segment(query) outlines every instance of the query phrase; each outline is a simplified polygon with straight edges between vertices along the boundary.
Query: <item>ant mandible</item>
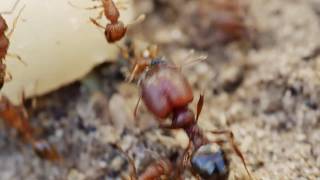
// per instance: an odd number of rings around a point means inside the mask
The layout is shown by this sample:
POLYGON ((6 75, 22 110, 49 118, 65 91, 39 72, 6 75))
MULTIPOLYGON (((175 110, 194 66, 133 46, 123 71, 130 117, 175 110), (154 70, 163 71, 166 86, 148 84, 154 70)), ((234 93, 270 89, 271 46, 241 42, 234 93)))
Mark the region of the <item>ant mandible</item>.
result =
POLYGON ((31 144, 36 154, 41 158, 49 160, 54 162, 56 161, 60 161, 61 159, 59 154, 55 148, 54 146, 50 145, 47 141, 40 139, 35 138, 34 130, 29 123, 29 118, 27 113, 23 105, 17 106, 13 105, 10 101, 6 96, 0 96, 0 118, 10 127, 16 130, 20 136, 21 136, 24 141, 31 144))
MULTIPOLYGON (((201 94, 197 104, 196 116, 188 106, 193 100, 193 92, 191 86, 187 80, 182 74, 176 66, 173 66, 161 59, 152 57, 148 59, 141 59, 142 63, 138 62, 135 63, 131 77, 134 77, 141 72, 143 72, 143 79, 140 79, 141 96, 140 97, 135 108, 134 115, 135 117, 140 100, 142 99, 148 110, 156 117, 158 121, 163 122, 166 118, 171 117, 171 124, 165 124, 161 123, 160 127, 168 129, 183 129, 189 138, 189 144, 184 153, 181 164, 181 167, 185 167, 193 157, 195 152, 197 152, 202 145, 213 144, 217 144, 221 145, 224 141, 220 140, 215 141, 211 141, 205 136, 204 131, 201 130, 197 123, 204 103, 204 95, 201 94)), ((210 131, 210 133, 217 135, 226 135, 231 146, 234 151, 241 160, 249 176, 252 177, 247 167, 244 157, 234 141, 234 136, 232 131, 210 131)), ((149 54, 154 56, 156 52, 150 52, 149 54)))
MULTIPOLYGON (((110 43, 114 43, 122 39, 125 35, 129 26, 142 22, 145 18, 145 15, 140 15, 133 23, 126 25, 121 21, 119 20, 120 14, 120 13, 116 5, 113 1, 114 0, 100 0, 102 1, 102 5, 85 8, 83 9, 88 9, 88 10, 92 9, 103 8, 103 9, 96 18, 90 18, 90 21, 95 25, 100 28, 104 29, 104 33, 107 41, 110 43), (110 22, 105 26, 101 25, 97 20, 102 18, 103 14, 110 22)), ((73 6, 74 7, 78 8, 78 7, 74 5, 69 2, 69 4, 73 6)))
MULTIPOLYGON (((8 53, 8 49, 10 44, 9 39, 13 33, 18 20, 25 6, 23 6, 19 12, 17 17, 14 19, 13 26, 9 33, 7 34, 4 33, 8 30, 8 26, 5 20, 0 13, 0 89, 2 88, 5 82, 11 80, 12 78, 10 74, 6 70, 6 64, 4 63, 4 59, 9 55, 16 58, 24 64, 25 64, 22 60, 20 56, 8 53)), ((14 7, 16 6, 19 1, 17 1, 14 7)), ((12 13, 10 12, 5 12, 8 13, 12 13)))

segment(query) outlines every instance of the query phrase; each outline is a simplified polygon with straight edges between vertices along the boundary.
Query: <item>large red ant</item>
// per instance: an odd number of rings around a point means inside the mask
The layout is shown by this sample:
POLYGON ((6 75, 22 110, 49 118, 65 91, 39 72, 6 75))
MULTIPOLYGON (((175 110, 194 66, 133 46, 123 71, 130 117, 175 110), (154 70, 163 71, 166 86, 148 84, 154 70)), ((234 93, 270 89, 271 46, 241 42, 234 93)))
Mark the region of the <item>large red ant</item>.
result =
POLYGON ((14 129, 15 129, 25 142, 30 143, 34 149, 35 153, 40 157, 51 161, 56 161, 61 160, 59 153, 57 151, 54 146, 50 145, 47 141, 40 139, 35 138, 34 130, 29 123, 29 118, 27 113, 23 105, 17 106, 13 105, 8 98, 4 96, 0 96, 0 118, 10 127, 14 129))
MULTIPOLYGON (((135 77, 139 73, 143 72, 143 79, 140 79, 141 95, 136 106, 134 116, 136 116, 137 107, 141 98, 149 111, 161 122, 170 116, 172 121, 171 124, 160 124, 160 128, 173 129, 183 129, 189 138, 189 144, 184 153, 181 163, 181 168, 185 167, 191 160, 195 158, 195 154, 199 149, 201 147, 208 144, 223 144, 224 140, 211 141, 206 137, 204 133, 197 124, 204 102, 204 95, 201 94, 197 104, 196 116, 188 106, 193 100, 193 92, 191 86, 187 80, 182 74, 177 67, 172 65, 161 59, 155 58, 156 52, 150 52, 151 58, 138 58, 135 63, 131 77, 135 77)), ((246 164, 244 157, 234 141, 234 134, 230 131, 210 131, 210 133, 217 135, 225 135, 228 137, 228 141, 236 154, 241 160, 249 176, 251 176, 246 164)))
MULTIPOLYGON (((13 26, 9 33, 7 34, 4 33, 8 30, 8 26, 5 20, 0 13, 0 89, 2 88, 6 80, 7 81, 8 81, 12 79, 11 75, 6 70, 6 65, 4 62, 5 57, 8 55, 12 56, 16 58, 25 64, 21 59, 21 57, 17 55, 11 54, 8 53, 8 49, 10 44, 9 39, 13 33, 18 20, 25 6, 23 6, 23 8, 19 11, 18 16, 14 19, 13 26)), ((16 6, 19 1, 17 1, 14 7, 16 6)), ((5 12, 8 13, 10 12, 5 12)))
MULTIPOLYGON (((120 13, 116 5, 113 1, 114 0, 100 0, 102 1, 102 5, 85 8, 83 9, 88 9, 88 10, 92 9, 103 8, 103 9, 96 18, 90 18, 90 21, 95 25, 100 28, 104 29, 104 33, 107 41, 110 43, 114 43, 122 39, 123 38, 127 31, 128 26, 138 23, 144 20, 145 19, 145 15, 141 15, 134 21, 136 22, 126 25, 121 21, 119 20, 120 14, 120 13), (105 26, 101 25, 97 20, 102 18, 103 14, 110 22, 105 26)), ((75 7, 74 5, 69 2, 69 4, 75 7)))

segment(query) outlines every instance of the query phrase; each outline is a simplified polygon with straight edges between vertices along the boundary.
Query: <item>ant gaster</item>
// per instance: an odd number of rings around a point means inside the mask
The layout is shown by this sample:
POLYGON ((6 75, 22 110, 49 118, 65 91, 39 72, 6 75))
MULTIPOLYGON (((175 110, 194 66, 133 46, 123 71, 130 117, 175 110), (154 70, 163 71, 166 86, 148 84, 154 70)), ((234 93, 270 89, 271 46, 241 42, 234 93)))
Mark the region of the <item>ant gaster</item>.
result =
MULTIPOLYGON (((190 161, 197 150, 204 145, 215 143, 221 145, 225 141, 219 140, 215 141, 211 141, 206 137, 204 133, 197 124, 199 116, 203 106, 204 100, 203 94, 201 94, 197 104, 196 116, 188 106, 193 100, 193 92, 191 86, 187 80, 182 74, 177 67, 171 65, 163 61, 159 63, 159 60, 151 58, 149 63, 146 63, 147 59, 143 59, 144 63, 136 63, 134 69, 139 69, 139 73, 144 70, 144 78, 140 80, 141 93, 141 97, 148 110, 161 122, 170 116, 171 118, 171 124, 161 124, 160 127, 170 129, 183 129, 189 138, 189 144, 184 153, 181 164, 181 167, 186 166, 190 161), (152 63, 156 60, 158 63, 152 63)), ((251 177, 243 156, 241 152, 234 142, 234 134, 230 131, 210 131, 210 133, 217 135, 226 135, 234 151, 241 160, 249 176, 251 177)), ((137 107, 139 106, 140 97, 136 106, 134 115, 136 116, 137 107)), ((151 52, 150 54, 156 54, 151 52)), ((137 74, 136 72, 131 72, 137 74)))
MULTIPOLYGON (((102 5, 90 7, 84 9, 92 9, 103 8, 103 9, 96 18, 90 18, 90 21, 95 25, 100 28, 104 29, 104 33, 107 41, 110 43, 114 43, 122 39, 125 35, 127 31, 128 26, 138 23, 139 23, 145 19, 145 15, 140 15, 133 23, 126 25, 121 21, 119 20, 120 14, 120 13, 116 5, 113 1, 114 0, 100 0, 102 1, 102 5), (103 14, 110 22, 105 26, 101 25, 97 20, 102 18, 103 14)), ((75 6, 69 2, 72 6, 77 7, 75 6)))
POLYGON ((27 113, 25 109, 22 105, 18 106, 13 105, 8 98, 4 96, 0 96, 0 118, 10 127, 14 129, 15 129, 25 142, 30 143, 34 149, 35 153, 40 157, 51 161, 56 161, 61 160, 60 156, 54 147, 47 142, 47 141, 40 139, 35 138, 34 130, 31 126, 29 122, 29 118, 27 113))

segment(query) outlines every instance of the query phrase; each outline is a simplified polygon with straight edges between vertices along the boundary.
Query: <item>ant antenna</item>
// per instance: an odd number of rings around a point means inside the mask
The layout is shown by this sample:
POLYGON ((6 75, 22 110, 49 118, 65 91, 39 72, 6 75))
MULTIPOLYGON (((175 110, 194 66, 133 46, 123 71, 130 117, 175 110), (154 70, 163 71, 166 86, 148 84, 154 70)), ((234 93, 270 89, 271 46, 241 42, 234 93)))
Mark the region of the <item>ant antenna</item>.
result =
POLYGON ((8 38, 10 38, 14 31, 16 27, 18 20, 20 17, 22 12, 26 6, 25 4, 20 10, 18 13, 17 17, 14 19, 12 28, 8 34, 7 35, 8 38))
POLYGON ((11 14, 15 9, 20 1, 21 0, 16 0, 16 1, 12 7, 9 11, 6 11, 0 12, 0 14, 11 14))
POLYGON ((68 1, 68 4, 73 7, 76 8, 86 10, 92 10, 100 8, 103 8, 103 5, 97 5, 90 7, 81 7, 74 4, 70 1, 68 1))

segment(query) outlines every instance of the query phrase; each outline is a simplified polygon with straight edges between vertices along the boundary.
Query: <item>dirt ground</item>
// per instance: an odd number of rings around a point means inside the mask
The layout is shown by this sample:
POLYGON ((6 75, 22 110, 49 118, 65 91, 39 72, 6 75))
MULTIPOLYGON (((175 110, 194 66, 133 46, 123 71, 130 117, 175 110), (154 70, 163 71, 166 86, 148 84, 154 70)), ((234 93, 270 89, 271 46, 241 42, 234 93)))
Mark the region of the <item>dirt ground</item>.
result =
MULTIPOLYGON (((256 179, 320 179, 320 98, 320 58, 319 54, 320 48, 320 0, 256 0, 248 2, 248 26, 257 33, 250 38, 250 45, 246 42, 234 42, 222 45, 209 38, 209 34, 202 34, 197 31, 197 22, 205 19, 197 19, 191 14, 199 1, 175 0, 136 0, 138 12, 147 14, 147 20, 131 30, 129 37, 138 41, 159 45, 162 55, 178 64, 184 64, 188 53, 194 48, 193 56, 208 55, 207 60, 193 65, 184 67, 182 71, 194 87, 195 100, 203 90, 205 95, 204 107, 198 124, 205 130, 229 129, 234 132, 236 141, 245 156, 250 170, 256 179)), ((42 97, 37 97, 37 108, 30 109, 31 102, 27 101, 32 123, 41 130, 41 136, 56 146, 64 158, 63 164, 56 164, 44 161, 37 157, 30 146, 25 144, 9 129, 1 122, 0 127, 0 180, 43 180, 66 179, 70 180, 93 179, 119 179, 121 174, 128 174, 128 163, 120 153, 109 145, 109 142, 116 142, 132 156, 139 171, 143 169, 153 160, 163 156, 174 158, 181 153, 189 141, 183 132, 156 129, 157 122, 142 104, 139 108, 137 120, 133 119, 133 110, 139 94, 137 84, 125 82, 126 62, 120 58, 114 63, 108 63, 96 68, 82 80, 42 97)), ((230 179, 246 179, 245 172, 237 157, 231 155, 232 162, 230 179)), ((190 107, 196 107, 194 102, 190 107)), ((190 178, 190 173, 185 174, 190 178)))

